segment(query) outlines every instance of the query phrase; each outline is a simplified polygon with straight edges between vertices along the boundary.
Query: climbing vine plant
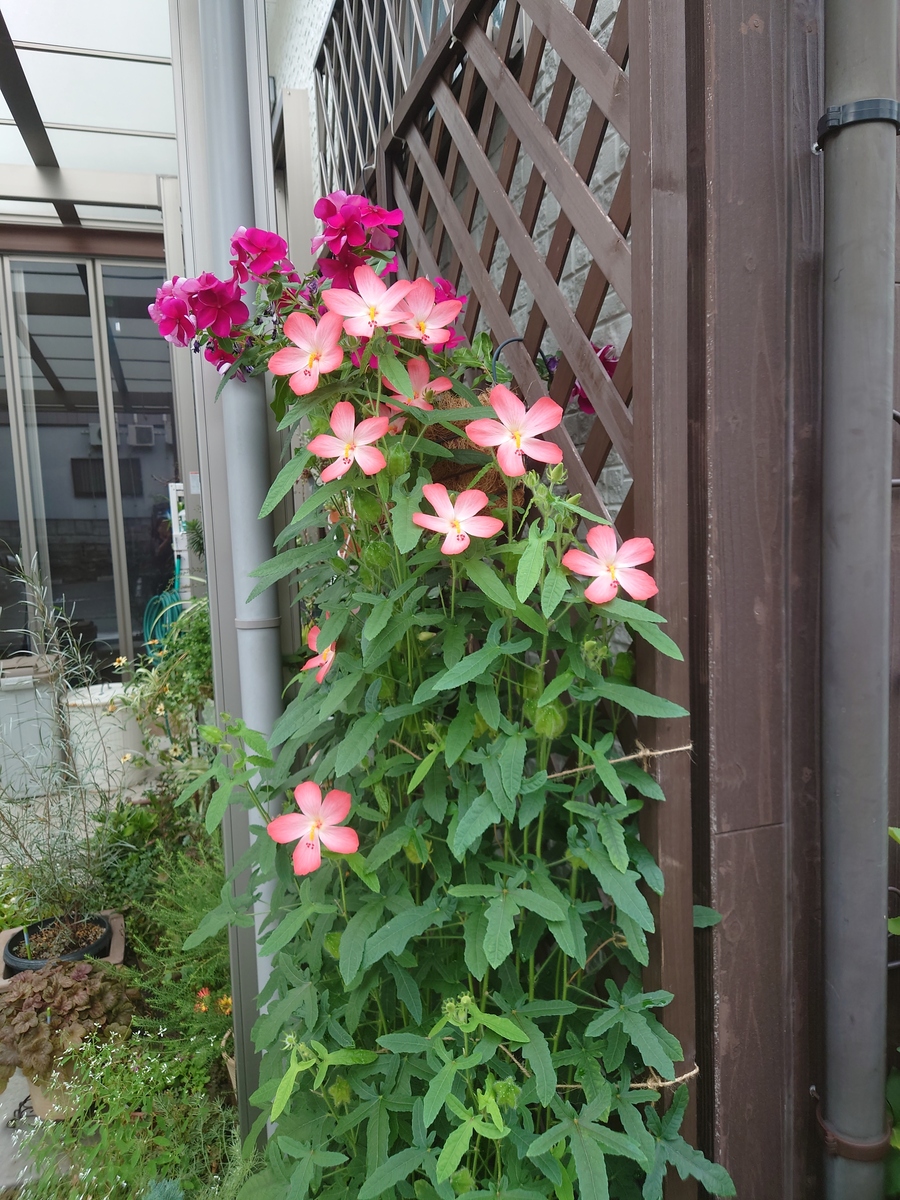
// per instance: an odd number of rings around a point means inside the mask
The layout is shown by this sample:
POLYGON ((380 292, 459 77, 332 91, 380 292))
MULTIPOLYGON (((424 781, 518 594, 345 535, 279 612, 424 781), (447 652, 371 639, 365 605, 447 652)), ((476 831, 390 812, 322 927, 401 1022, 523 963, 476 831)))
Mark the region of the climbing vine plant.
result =
POLYGON ((199 941, 230 921, 252 925, 254 902, 268 897, 260 954, 272 964, 253 1035, 263 1055, 262 1082, 251 1100, 273 1126, 266 1171, 248 1184, 253 1200, 354 1197, 659 1200, 668 1168, 698 1179, 714 1195, 735 1195, 729 1176, 680 1137, 688 1089, 674 1085, 683 1050, 661 1021, 671 994, 641 988, 654 919, 646 895, 664 890, 663 874, 639 836, 638 811, 665 798, 632 741, 633 718, 683 716, 685 710, 636 686, 631 646, 640 638, 659 653, 681 658, 662 617, 645 605, 658 589, 645 570, 655 550, 645 537, 624 542, 568 493, 560 449, 545 436, 562 421, 563 409, 545 396, 529 408, 492 371, 489 338, 465 346, 453 326, 464 303, 443 280, 390 281, 393 240, 403 215, 336 192, 315 207, 325 226, 316 271, 301 280, 276 234, 238 229, 232 279, 170 280, 151 310, 164 336, 179 344, 196 343, 227 377, 268 369, 276 377, 274 408, 282 428, 304 432, 266 500, 267 513, 302 479, 308 493, 279 537, 279 554, 257 571, 260 590, 289 575, 309 646, 290 701, 269 740, 228 718, 203 733, 220 750, 202 783, 216 780, 210 827, 236 802, 257 815, 253 847, 235 873, 251 868, 251 890, 236 900, 228 886, 191 941, 199 941), (247 282, 257 286, 252 314, 243 297, 247 282))

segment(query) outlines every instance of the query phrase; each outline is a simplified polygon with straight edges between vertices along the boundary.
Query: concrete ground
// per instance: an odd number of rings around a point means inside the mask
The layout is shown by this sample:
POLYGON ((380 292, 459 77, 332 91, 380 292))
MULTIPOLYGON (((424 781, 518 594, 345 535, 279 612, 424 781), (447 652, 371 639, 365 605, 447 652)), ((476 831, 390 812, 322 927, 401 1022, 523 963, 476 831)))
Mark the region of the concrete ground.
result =
POLYGON ((29 1083, 21 1073, 17 1071, 0 1097, 0 1193, 21 1183, 31 1176, 32 1169, 28 1158, 20 1148, 21 1133, 6 1128, 6 1121, 12 1116, 17 1106, 29 1094, 29 1083))

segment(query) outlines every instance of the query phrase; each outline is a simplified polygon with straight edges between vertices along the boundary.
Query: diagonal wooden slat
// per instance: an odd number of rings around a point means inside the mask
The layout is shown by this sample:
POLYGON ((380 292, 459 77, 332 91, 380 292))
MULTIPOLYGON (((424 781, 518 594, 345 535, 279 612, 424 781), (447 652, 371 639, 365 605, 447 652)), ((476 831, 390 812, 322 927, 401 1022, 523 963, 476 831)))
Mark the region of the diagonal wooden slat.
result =
POLYGON ((628 78, 625 73, 567 7, 556 0, 521 0, 522 6, 598 106, 606 115, 624 140, 630 144, 630 94, 628 78))
POLYGON ((514 78, 480 29, 473 25, 464 36, 464 43, 487 86, 516 132, 523 147, 565 210, 588 249, 599 264, 627 308, 631 308, 631 257, 628 245, 562 151, 553 135, 526 99, 514 78))
MULTIPOLYGON (((442 216, 450 236, 459 250, 462 263, 473 291, 478 295, 497 342, 519 337, 507 311, 502 305, 469 231, 465 226, 439 171, 428 153, 427 147, 419 131, 413 125, 408 132, 408 144, 425 184, 442 216)), ((561 446, 572 487, 581 493, 583 506, 608 520, 608 512, 565 427, 561 425, 543 436, 561 446)), ((515 342, 507 347, 507 357, 527 402, 532 402, 544 392, 544 383, 520 342, 515 342)))
POLYGON ((578 326, 571 308, 565 300, 497 179, 490 164, 446 85, 439 79, 434 86, 435 100, 453 137, 460 142, 471 174, 476 180, 483 199, 493 216, 511 254, 515 256, 536 301, 541 307, 560 347, 581 377, 591 385, 590 398, 609 433, 623 462, 631 471, 633 459, 633 436, 631 415, 598 362, 590 342, 578 326))
MULTIPOLYGON (((406 220, 405 225, 406 234, 414 249, 420 270, 433 279, 439 275, 439 267, 433 256, 427 237, 418 220, 406 220)), ((395 200, 406 214, 415 211, 399 171, 395 165, 393 172, 393 183, 395 200)))

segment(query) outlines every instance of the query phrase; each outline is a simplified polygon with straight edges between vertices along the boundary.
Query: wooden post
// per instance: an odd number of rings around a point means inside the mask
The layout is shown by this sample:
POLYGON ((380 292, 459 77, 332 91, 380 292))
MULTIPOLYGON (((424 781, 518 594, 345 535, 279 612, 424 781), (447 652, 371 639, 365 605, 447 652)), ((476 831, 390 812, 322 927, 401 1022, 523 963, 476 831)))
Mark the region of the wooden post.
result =
MULTIPOLYGON (((630 0, 629 29, 631 124, 634 379, 635 533, 652 538, 657 550, 653 571, 660 590, 659 608, 669 619, 668 631, 682 649, 686 660, 680 663, 656 654, 646 654, 639 666, 641 685, 687 707, 690 697, 689 658, 687 316, 687 203, 685 17, 682 0, 630 0)), ((648 989, 664 987, 676 997, 662 1015, 666 1027, 680 1040, 684 1051, 684 1073, 694 1068, 696 1051, 693 910, 691 763, 688 753, 656 759, 655 773, 666 795, 666 803, 648 808, 642 832, 665 874, 666 890, 656 903, 657 932, 651 943, 651 959, 645 977, 648 989)), ((648 723, 642 737, 651 749, 666 749, 690 742, 690 721, 685 718, 648 723)), ((695 1182, 679 1180, 671 1171, 665 1195, 672 1200, 696 1196, 695 1182)), ((690 1105, 681 1131, 690 1142, 696 1142, 696 1105, 690 1105)))

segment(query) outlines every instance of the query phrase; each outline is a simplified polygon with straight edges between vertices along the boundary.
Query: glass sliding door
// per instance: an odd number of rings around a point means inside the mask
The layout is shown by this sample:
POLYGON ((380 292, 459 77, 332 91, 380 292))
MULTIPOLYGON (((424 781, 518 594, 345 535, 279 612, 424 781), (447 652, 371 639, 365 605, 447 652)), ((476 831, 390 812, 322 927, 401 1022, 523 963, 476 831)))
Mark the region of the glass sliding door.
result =
POLYGON ((179 480, 175 436, 175 419, 170 351, 148 314, 148 306, 165 277, 162 268, 122 264, 101 264, 100 271, 105 317, 105 352, 108 357, 112 398, 119 446, 119 479, 133 645, 139 648, 143 642, 143 613, 149 598, 173 588, 175 560, 169 510, 168 483, 179 480))
POLYGON ((83 647, 101 663, 120 652, 107 491, 87 263, 11 262, 13 316, 33 509, 39 553, 54 603, 70 617, 83 647))
POLYGON ((5 357, 5 335, 0 323, 0 659, 10 657, 27 642, 22 632, 28 625, 28 615, 24 600, 24 590, 13 574, 22 555, 21 528, 13 451, 13 436, 9 399, 11 387, 8 381, 8 364, 5 357))

